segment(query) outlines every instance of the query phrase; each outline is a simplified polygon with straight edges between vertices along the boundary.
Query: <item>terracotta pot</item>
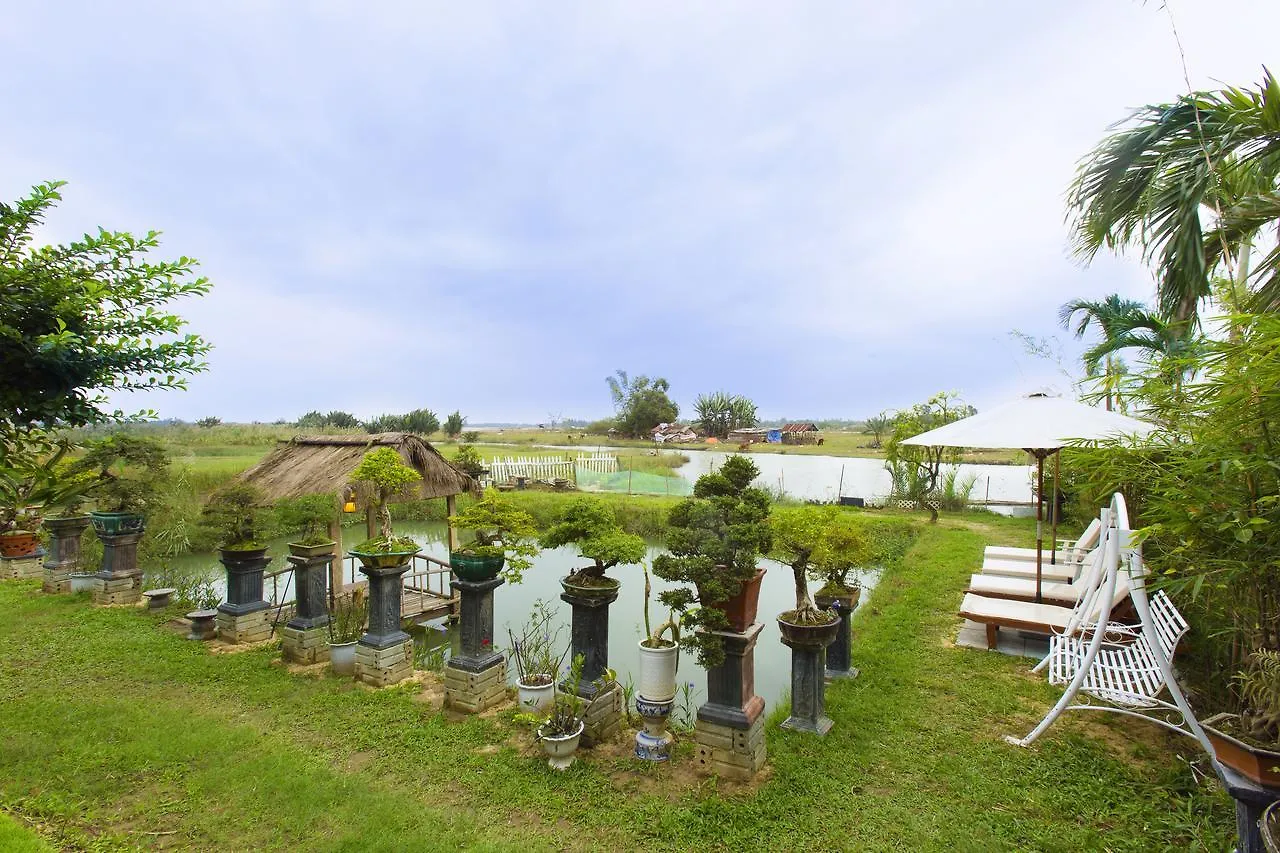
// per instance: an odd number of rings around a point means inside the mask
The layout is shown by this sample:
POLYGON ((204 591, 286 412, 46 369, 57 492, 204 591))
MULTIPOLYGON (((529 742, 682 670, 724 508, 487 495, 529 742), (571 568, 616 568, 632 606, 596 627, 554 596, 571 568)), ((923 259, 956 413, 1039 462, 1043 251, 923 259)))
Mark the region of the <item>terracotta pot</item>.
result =
POLYGON ((454 551, 450 553, 450 562, 455 576, 461 580, 472 582, 483 582, 497 577, 505 562, 505 558, 500 556, 475 555, 454 551))
POLYGON ((738 633, 744 633, 756 620, 760 590, 765 569, 760 567, 753 577, 743 582, 737 594, 721 602, 703 602, 708 606, 718 609, 725 613, 729 626, 728 630, 738 633))
POLYGON ((826 624, 813 625, 788 622, 780 615, 777 620, 781 635, 782 642, 790 647, 809 648, 827 648, 835 639, 840 627, 839 616, 826 624))
POLYGON ((1215 750, 1215 759, 1264 787, 1280 788, 1280 752, 1251 745, 1214 727, 1239 719, 1236 715, 1223 713, 1214 716, 1200 723, 1215 750))
POLYGON ((31 531, 19 530, 0 534, 0 556, 7 558, 21 558, 35 556, 39 550, 39 535, 31 531))

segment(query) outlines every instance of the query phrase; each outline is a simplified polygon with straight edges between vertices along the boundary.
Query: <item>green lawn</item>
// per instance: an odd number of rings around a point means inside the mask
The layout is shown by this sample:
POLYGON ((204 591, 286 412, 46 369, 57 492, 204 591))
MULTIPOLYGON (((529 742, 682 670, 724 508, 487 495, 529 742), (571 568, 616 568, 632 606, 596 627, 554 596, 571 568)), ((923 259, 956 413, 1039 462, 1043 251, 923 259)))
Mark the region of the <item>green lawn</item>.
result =
MULTIPOLYGON (((453 849, 822 850, 1220 850, 1229 848, 1234 815, 1224 794, 1198 788, 1182 757, 1199 759, 1189 740, 1176 740, 1151 726, 1110 716, 1070 717, 1028 751, 1004 744, 1001 735, 1026 732, 1054 700, 1057 692, 1027 673, 1028 662, 951 646, 961 588, 985 541, 1027 542, 1027 525, 974 513, 926 528, 902 565, 884 578, 855 622, 854 660, 863 676, 830 686, 827 709, 838 725, 825 739, 779 730, 780 709, 771 709, 768 772, 758 785, 746 787, 698 779, 691 772, 687 739, 670 766, 637 768, 622 745, 594 750, 564 775, 549 770, 508 714, 453 721, 438 711, 437 691, 415 683, 375 692, 336 678, 289 674, 271 649, 216 655, 164 628, 164 618, 137 610, 95 608, 82 598, 46 596, 30 581, 0 582, 0 809, 57 847, 72 849, 366 850, 453 849)), ((0 848, 21 850, 29 837, 0 820, 0 848)))

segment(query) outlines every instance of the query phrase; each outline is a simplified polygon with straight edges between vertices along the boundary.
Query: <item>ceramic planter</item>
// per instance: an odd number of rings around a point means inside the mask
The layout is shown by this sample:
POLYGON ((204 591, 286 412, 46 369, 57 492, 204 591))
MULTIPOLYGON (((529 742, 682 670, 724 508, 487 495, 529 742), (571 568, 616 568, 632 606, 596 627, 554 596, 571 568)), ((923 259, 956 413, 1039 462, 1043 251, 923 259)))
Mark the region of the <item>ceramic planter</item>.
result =
POLYGON ((341 675, 354 676, 356 650, 357 642, 352 641, 343 643, 336 643, 330 642, 329 646, 330 652, 330 666, 334 673, 341 675))
POLYGON ((548 765, 553 769, 563 771, 572 765, 576 757, 576 753, 582 733, 585 728, 585 722, 579 720, 577 731, 571 734, 558 736, 544 736, 539 728, 540 743, 548 756, 548 765))
POLYGON ((635 707, 643 722, 643 729, 636 734, 634 754, 641 760, 656 762, 667 761, 670 757, 670 749, 673 739, 667 728, 667 721, 674 708, 674 701, 652 702, 637 694, 635 701, 635 707))
POLYGON ((82 573, 73 573, 70 577, 70 590, 73 594, 80 593, 86 593, 92 591, 94 584, 95 575, 82 573))
POLYGON ((636 694, 652 703, 662 703, 672 701, 677 693, 676 678, 679 647, 673 643, 668 646, 657 648, 647 647, 644 640, 638 643, 639 653, 639 673, 636 694))
POLYGON ((286 543, 291 555, 308 559, 326 555, 332 554, 335 543, 333 541, 315 545, 304 545, 296 543, 286 543))
POLYGON ((601 598, 616 597, 620 587, 620 582, 612 577, 601 577, 594 583, 583 583, 577 582, 573 575, 564 577, 559 582, 566 593, 583 598, 601 598))
POLYGON ((450 553, 450 562, 454 574, 458 579, 471 582, 484 582, 497 577, 505 562, 505 557, 501 556, 477 555, 454 551, 450 553))
POLYGON ((839 630, 840 623, 838 617, 834 618, 829 623, 816 625, 792 623, 784 620, 782 616, 778 616, 777 621, 783 643, 793 648, 818 649, 824 649, 833 642, 839 630))
POLYGON ((555 681, 553 675, 535 675, 529 681, 517 680, 518 702, 521 712, 541 713, 551 708, 555 695, 555 681))
POLYGON ((385 552, 372 553, 353 550, 350 553, 359 559, 364 567, 370 569, 381 569, 396 568, 407 564, 420 550, 416 549, 411 551, 385 552))
POLYGON ((1223 713, 1214 716, 1200 723, 1215 750, 1215 759, 1264 787, 1280 788, 1280 752, 1251 745, 1215 727, 1239 720, 1237 716, 1223 713))
POLYGON ((144 530, 145 520, 143 515, 130 512, 100 512, 96 511, 89 513, 92 525, 97 534, 111 536, 142 532, 144 530))
POLYGON ((728 630, 738 633, 744 633, 756 620, 760 590, 765 569, 760 567, 753 577, 742 582, 737 594, 721 602, 703 602, 724 612, 729 624, 728 630))
POLYGON ((39 552, 39 535, 30 531, 16 530, 0 534, 0 556, 7 558, 22 558, 34 556, 39 552))

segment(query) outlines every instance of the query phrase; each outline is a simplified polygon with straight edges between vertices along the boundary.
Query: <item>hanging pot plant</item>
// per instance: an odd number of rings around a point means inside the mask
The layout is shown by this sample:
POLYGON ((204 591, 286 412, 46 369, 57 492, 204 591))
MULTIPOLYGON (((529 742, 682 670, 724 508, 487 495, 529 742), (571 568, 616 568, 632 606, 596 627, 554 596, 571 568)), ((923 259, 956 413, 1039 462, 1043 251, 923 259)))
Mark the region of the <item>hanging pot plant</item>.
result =
POLYGON ((536 530, 532 517, 490 487, 480 499, 448 519, 457 528, 472 531, 472 541, 449 554, 455 576, 463 580, 477 582, 490 580, 500 575, 509 583, 521 583, 524 571, 532 567, 532 558, 539 553, 535 538, 536 530))
POLYGON ((725 461, 720 471, 698 477, 693 496, 674 506, 669 515, 668 551, 654 559, 653 573, 666 580, 688 585, 660 593, 659 600, 680 613, 683 630, 680 645, 696 654, 699 664, 708 668, 724 662, 723 644, 714 631, 745 631, 754 621, 763 569, 756 566, 759 556, 770 549, 773 534, 769 525, 770 499, 766 491, 750 486, 760 471, 748 458, 736 454, 725 461))
POLYGON ((639 563, 645 556, 645 543, 641 537, 623 532, 612 509, 597 500, 584 498, 572 501, 556 523, 541 536, 540 543, 543 548, 552 548, 576 543, 579 556, 594 562, 574 570, 560 582, 567 592, 585 597, 607 596, 619 590, 620 581, 605 574, 609 569, 620 564, 627 565, 639 563))
POLYGON ((403 494, 409 486, 421 480, 420 474, 413 468, 405 464, 396 450, 390 447, 381 447, 367 452, 351 476, 352 481, 366 484, 379 526, 379 535, 361 543, 350 551, 366 568, 375 569, 399 567, 405 564, 422 549, 412 538, 396 536, 393 530, 389 507, 390 500, 403 494))

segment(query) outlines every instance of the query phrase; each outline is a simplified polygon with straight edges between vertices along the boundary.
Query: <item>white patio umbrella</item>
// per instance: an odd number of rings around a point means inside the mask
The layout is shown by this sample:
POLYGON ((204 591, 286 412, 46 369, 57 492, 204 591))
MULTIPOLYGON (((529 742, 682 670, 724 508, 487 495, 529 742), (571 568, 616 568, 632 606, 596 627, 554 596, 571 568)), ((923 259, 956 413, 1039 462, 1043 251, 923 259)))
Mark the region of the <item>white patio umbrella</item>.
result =
POLYGON ((1036 457, 1038 470, 1037 503, 1037 565, 1036 601, 1041 601, 1042 551, 1042 500, 1045 458, 1075 440, 1091 440, 1148 435, 1156 426, 1140 420, 1057 396, 1035 393, 907 439, 902 442, 910 445, 1002 449, 1023 449, 1036 457))

